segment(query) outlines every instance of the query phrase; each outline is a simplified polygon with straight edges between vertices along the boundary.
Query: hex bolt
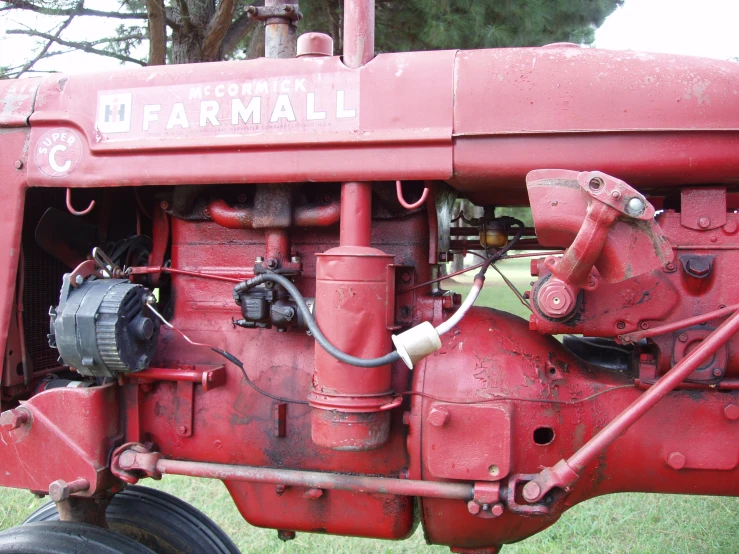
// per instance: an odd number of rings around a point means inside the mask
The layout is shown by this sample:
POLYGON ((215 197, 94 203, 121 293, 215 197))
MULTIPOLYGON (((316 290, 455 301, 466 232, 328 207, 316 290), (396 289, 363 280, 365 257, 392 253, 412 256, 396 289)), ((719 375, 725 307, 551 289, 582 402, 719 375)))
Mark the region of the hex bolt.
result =
POLYGON ((533 481, 529 481, 524 487, 523 491, 523 495, 526 500, 531 501, 535 500, 540 495, 541 491, 539 484, 533 481))
POLYGON ((297 264, 301 263, 301 257, 299 256, 292 256, 290 260, 292 264, 293 263, 297 264))
POLYGON ((479 503, 473 500, 472 500, 467 503, 467 507, 470 514, 475 515, 479 514, 480 510, 481 512, 481 507, 479 503))
POLYGON ((708 228, 711 224, 710 218, 706 217, 700 217, 698 221, 698 225, 703 229, 704 229, 708 228))
POLYGON ((22 160, 19 159, 14 161, 14 167, 18 170, 22 169, 24 165, 22 160))
POLYGON ((84 279, 81 274, 80 276, 78 273, 75 278, 75 283, 79 286, 83 284, 84 280, 84 279))
POLYGON ((628 202, 626 206, 626 211, 630 216, 635 217, 639 215, 643 212, 645 207, 645 203, 642 199, 637 197, 632 197, 628 202))
POLYGON ((448 422, 450 415, 446 407, 440 406, 436 406, 429 412, 428 420, 430 424, 436 427, 442 427, 448 422))
POLYGON ((667 262, 665 265, 665 269, 668 271, 674 271, 675 269, 675 264, 672 262, 667 262))
POLYGON ((686 461, 685 457, 682 453, 678 452, 672 452, 668 457, 667 462, 668 466, 675 470, 681 470, 685 465, 686 461))
POLYGON ((261 256, 257 256, 255 259, 255 264, 260 264, 264 262, 264 258, 261 256))
POLYGON ((89 490, 90 486, 88 481, 82 477, 68 483, 61 479, 53 482, 49 486, 49 497, 56 503, 60 502, 69 498, 72 494, 89 490))
POLYGON ((735 421, 735 420, 739 419, 739 406, 732 403, 727 405, 724 409, 725 416, 731 421, 735 421))
POLYGON ((17 429, 31 420, 31 414, 26 408, 20 407, 19 408, 8 410, 0 414, 0 429, 8 431, 17 429))
POLYGON ((491 507, 490 512, 494 517, 498 517, 502 515, 504 512, 504 508, 503 504, 499 502, 495 504, 491 507))
POLYGON ((714 367, 713 372, 714 377, 721 377, 723 374, 723 372, 721 368, 715 368, 714 367))
POLYGON ((685 333, 681 333, 680 335, 679 333, 678 340, 681 342, 686 342, 688 339, 688 335, 685 333))

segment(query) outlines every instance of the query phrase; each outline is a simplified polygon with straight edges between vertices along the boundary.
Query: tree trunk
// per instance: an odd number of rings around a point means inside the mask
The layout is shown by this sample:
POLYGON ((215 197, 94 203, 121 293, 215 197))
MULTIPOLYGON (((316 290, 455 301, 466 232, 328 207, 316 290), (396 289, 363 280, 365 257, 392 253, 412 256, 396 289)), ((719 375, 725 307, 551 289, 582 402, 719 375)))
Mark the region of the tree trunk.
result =
POLYGON ((206 61, 216 61, 211 59, 205 59, 204 52, 204 42, 206 30, 216 11, 215 0, 177 0, 176 4, 178 9, 180 28, 173 35, 172 51, 173 55, 173 63, 177 64, 190 63, 198 63, 206 61))

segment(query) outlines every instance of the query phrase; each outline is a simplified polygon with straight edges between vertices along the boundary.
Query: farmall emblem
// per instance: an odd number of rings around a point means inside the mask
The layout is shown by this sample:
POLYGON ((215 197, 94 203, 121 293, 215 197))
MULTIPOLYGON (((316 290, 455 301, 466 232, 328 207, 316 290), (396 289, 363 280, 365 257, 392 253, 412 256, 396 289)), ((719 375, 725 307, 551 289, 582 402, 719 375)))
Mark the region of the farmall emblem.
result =
POLYGON ((77 167, 82 155, 82 141, 80 135, 70 129, 58 128, 47 132, 40 138, 36 146, 34 156, 35 162, 40 171, 51 178, 65 177, 77 167))
POLYGON ((122 133, 129 132, 131 128, 132 102, 132 93, 121 92, 114 94, 101 94, 98 96, 97 117, 97 126, 100 132, 105 133, 122 133))

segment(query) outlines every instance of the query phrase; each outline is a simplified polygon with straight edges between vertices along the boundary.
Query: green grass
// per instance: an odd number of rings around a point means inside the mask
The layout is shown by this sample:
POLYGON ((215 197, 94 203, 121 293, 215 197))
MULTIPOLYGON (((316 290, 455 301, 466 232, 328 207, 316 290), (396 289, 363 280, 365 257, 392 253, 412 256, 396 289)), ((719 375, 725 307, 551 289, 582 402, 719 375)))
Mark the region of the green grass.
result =
MULTIPOLYGON (((739 553, 739 527, 736 523, 739 512, 739 498, 635 494, 631 493, 597 498, 576 506, 564 514, 558 523, 543 532, 515 545, 505 546, 505 553, 664 553, 739 553)), ((449 553, 448 547, 426 546, 420 528, 408 541, 396 542, 298 533, 297 538, 287 543, 279 541, 274 530, 259 529, 249 525, 242 519, 221 482, 169 476, 160 481, 147 481, 140 483, 166 491, 191 503, 209 516, 226 531, 244 554, 269 553, 314 554, 449 553)), ((0 488, 0 530, 20 524, 27 515, 47 501, 37 499, 26 491, 0 488)), ((502 283, 495 272, 491 271, 479 302, 525 316, 526 310, 502 283)), ((506 273, 521 291, 528 289, 528 261, 511 261, 500 264, 506 273)), ((468 286, 463 282, 446 283, 445 287, 465 293, 468 286)))

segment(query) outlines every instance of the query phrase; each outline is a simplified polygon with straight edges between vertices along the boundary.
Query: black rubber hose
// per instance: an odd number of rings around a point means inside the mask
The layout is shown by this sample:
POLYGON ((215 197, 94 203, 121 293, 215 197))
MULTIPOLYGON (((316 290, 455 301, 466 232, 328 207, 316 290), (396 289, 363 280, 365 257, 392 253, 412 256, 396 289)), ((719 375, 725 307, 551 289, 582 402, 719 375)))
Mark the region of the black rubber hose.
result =
POLYGON ((315 339, 326 352, 343 363, 354 366, 364 368, 378 367, 394 363, 400 359, 398 352, 394 351, 381 357, 369 359, 360 358, 347 354, 336 347, 329 341, 321 331, 314 319, 302 295, 294 284, 287 278, 281 275, 273 273, 265 273, 238 284, 234 289, 234 297, 237 301, 241 293, 267 282, 272 282, 281 286, 288 292, 295 302, 304 319, 309 330, 315 339))

